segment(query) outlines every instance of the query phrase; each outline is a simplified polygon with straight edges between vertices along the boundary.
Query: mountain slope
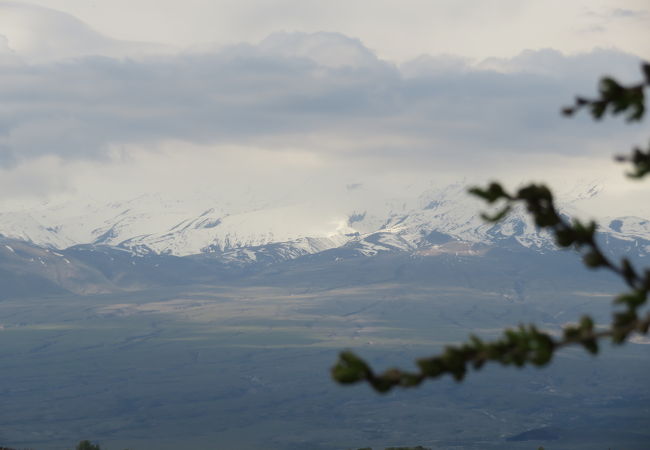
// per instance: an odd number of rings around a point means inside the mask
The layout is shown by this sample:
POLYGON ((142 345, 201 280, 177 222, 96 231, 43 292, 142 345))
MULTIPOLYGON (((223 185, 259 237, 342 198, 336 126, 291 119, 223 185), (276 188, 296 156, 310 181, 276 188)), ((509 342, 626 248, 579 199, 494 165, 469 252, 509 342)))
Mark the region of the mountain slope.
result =
MULTIPOLYGON (((81 245, 91 245, 123 249, 134 255, 165 255, 182 256, 206 254, 224 263, 237 265, 276 262, 334 249, 355 254, 369 256, 379 253, 401 251, 425 254, 475 252, 486 246, 521 246, 544 252, 555 250, 551 237, 544 233, 540 233, 521 209, 515 209, 502 223, 490 224, 483 221, 478 214, 486 207, 467 194, 465 183, 427 189, 418 196, 378 199, 367 193, 347 190, 340 194, 335 205, 325 206, 305 200, 286 199, 274 202, 254 202, 233 206, 222 198, 205 194, 186 199, 154 194, 143 195, 129 200, 104 204, 82 200, 0 212, 0 233, 7 237, 50 249, 61 250, 81 245)), ((650 220, 632 216, 616 217, 598 217, 604 242, 643 255, 650 252, 650 220)), ((601 190, 592 184, 570 190, 571 197, 559 201, 561 211, 569 216, 587 217, 581 211, 581 205, 599 196, 601 190)))

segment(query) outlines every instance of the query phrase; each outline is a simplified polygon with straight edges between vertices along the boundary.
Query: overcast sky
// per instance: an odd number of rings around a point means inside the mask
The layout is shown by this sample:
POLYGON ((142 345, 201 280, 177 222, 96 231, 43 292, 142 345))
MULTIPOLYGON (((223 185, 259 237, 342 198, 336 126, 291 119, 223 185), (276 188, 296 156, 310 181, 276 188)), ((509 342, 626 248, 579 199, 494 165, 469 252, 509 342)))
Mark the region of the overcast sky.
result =
POLYGON ((639 61, 650 58, 650 2, 646 0, 611 1, 547 0, 349 0, 345 1, 280 0, 274 1, 194 0, 37 0, 30 2, 0 2, 0 196, 3 202, 26 202, 82 193, 105 198, 136 195, 142 191, 214 189, 277 195, 296 190, 316 198, 332 186, 359 185, 398 189, 403 185, 433 180, 478 179, 492 176, 566 179, 578 167, 581 178, 601 178, 623 169, 614 167, 609 156, 647 139, 648 125, 630 126, 617 123, 593 124, 587 117, 565 120, 558 112, 576 93, 593 94, 600 74, 614 74, 629 82, 639 80, 639 61))

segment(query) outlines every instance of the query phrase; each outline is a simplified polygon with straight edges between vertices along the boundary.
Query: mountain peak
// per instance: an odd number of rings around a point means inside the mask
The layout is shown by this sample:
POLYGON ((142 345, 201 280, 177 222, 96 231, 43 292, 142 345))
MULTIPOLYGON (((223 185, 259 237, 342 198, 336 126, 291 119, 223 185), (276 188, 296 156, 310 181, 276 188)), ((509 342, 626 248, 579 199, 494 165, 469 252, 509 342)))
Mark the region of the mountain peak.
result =
MULTIPOLYGON (((463 242, 467 245, 515 245, 546 250, 555 246, 549 236, 539 232, 522 209, 516 209, 500 224, 485 223, 479 216, 486 206, 468 193, 465 181, 439 187, 430 187, 415 197, 397 197, 381 202, 359 189, 354 189, 354 195, 335 205, 321 205, 314 201, 254 202, 248 205, 239 204, 234 208, 206 193, 185 199, 156 193, 143 194, 135 198, 101 204, 79 199, 65 203, 45 204, 35 208, 0 212, 0 234, 42 246, 61 249, 80 244, 100 244, 129 249, 137 255, 143 251, 180 256, 207 253, 226 255, 229 259, 243 258, 250 261, 271 248, 283 257, 290 258, 346 246, 366 255, 389 251, 443 251, 435 248, 450 241, 463 242)), ((650 239, 650 221, 639 217, 626 216, 617 218, 605 217, 600 230, 618 239, 650 239)), ((559 200, 560 208, 569 215, 580 214, 580 205, 601 195, 603 189, 596 183, 580 183, 567 191, 569 196, 559 200)))

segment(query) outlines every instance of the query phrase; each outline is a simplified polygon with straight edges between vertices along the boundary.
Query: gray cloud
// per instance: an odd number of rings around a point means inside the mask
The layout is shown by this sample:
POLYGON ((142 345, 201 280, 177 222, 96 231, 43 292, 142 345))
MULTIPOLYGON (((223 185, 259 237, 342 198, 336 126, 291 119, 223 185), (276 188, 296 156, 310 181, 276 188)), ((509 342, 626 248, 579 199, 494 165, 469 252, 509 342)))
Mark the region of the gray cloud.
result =
POLYGON ((578 139, 612 139, 628 131, 623 127, 612 125, 594 127, 588 120, 563 120, 557 111, 577 93, 593 93, 597 76, 610 71, 629 80, 639 70, 636 57, 613 50, 599 50, 569 57, 552 50, 528 51, 512 59, 490 59, 476 66, 456 57, 421 57, 400 67, 379 59, 357 40, 335 33, 277 33, 257 45, 242 44, 215 51, 129 59, 94 56, 40 63, 5 65, 0 72, 0 165, 53 154, 66 159, 104 159, 111 147, 131 144, 152 145, 171 139, 202 144, 240 144, 253 143, 271 148, 308 143, 312 150, 353 157, 400 158, 410 156, 417 165, 417 158, 463 159, 490 151, 505 155, 514 152, 583 154, 588 148, 578 139))

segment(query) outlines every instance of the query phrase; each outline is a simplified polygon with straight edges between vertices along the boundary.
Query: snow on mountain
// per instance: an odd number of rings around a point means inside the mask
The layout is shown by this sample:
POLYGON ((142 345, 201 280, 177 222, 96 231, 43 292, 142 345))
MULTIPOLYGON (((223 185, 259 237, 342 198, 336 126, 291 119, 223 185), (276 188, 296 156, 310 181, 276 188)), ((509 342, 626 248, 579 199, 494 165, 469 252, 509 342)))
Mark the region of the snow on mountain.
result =
MULTIPOLYGON (((553 246, 549 236, 539 232, 532 222, 521 209, 515 209, 505 220, 498 224, 486 223, 480 216, 480 212, 485 210, 486 206, 479 200, 467 194, 467 184, 457 183, 440 189, 435 188, 425 191, 417 198, 414 208, 398 213, 392 213, 378 231, 369 233, 360 239, 367 241, 374 241, 375 245, 408 251, 443 244, 452 239, 470 244, 493 244, 499 241, 514 239, 522 246, 539 248, 553 246)), ((366 249, 362 253, 367 254, 373 251, 366 249)))
MULTIPOLYGON (((294 197, 276 201, 251 201, 247 204, 231 205, 220 196, 205 194, 180 199, 160 194, 148 194, 124 201, 105 203, 84 199, 0 212, 0 234, 50 248, 62 249, 79 244, 99 244, 128 249, 135 253, 149 252, 181 256, 197 254, 213 254, 226 262, 244 263, 290 259, 335 248, 348 248, 363 256, 392 251, 426 251, 432 254, 447 251, 475 251, 477 245, 493 245, 505 243, 543 250, 554 249, 551 237, 539 232, 522 210, 515 210, 502 223, 490 224, 483 221, 478 214, 486 208, 482 202, 467 194, 467 183, 460 183, 427 189, 418 196, 395 196, 390 199, 380 199, 373 193, 350 189, 335 193, 336 201, 325 204, 294 197)), ((650 220, 633 216, 619 217, 600 217, 601 231, 613 239, 650 241, 650 220)), ((558 200, 562 211, 570 216, 589 217, 581 213, 580 204, 600 196, 601 189, 592 183, 567 190, 569 196, 558 200)))
POLYGON ((345 214, 322 211, 315 204, 305 204, 249 205, 249 209, 220 206, 220 202, 209 196, 187 200, 176 199, 158 194, 147 194, 127 201, 98 204, 88 200, 79 200, 58 204, 45 204, 36 208, 0 212, 0 234, 51 248, 65 248, 77 244, 101 244, 136 249, 146 248, 156 253, 184 256, 192 254, 224 251, 284 242, 293 242, 297 251, 311 253, 341 245, 347 241, 345 234, 356 231, 348 226, 348 218, 345 214))

